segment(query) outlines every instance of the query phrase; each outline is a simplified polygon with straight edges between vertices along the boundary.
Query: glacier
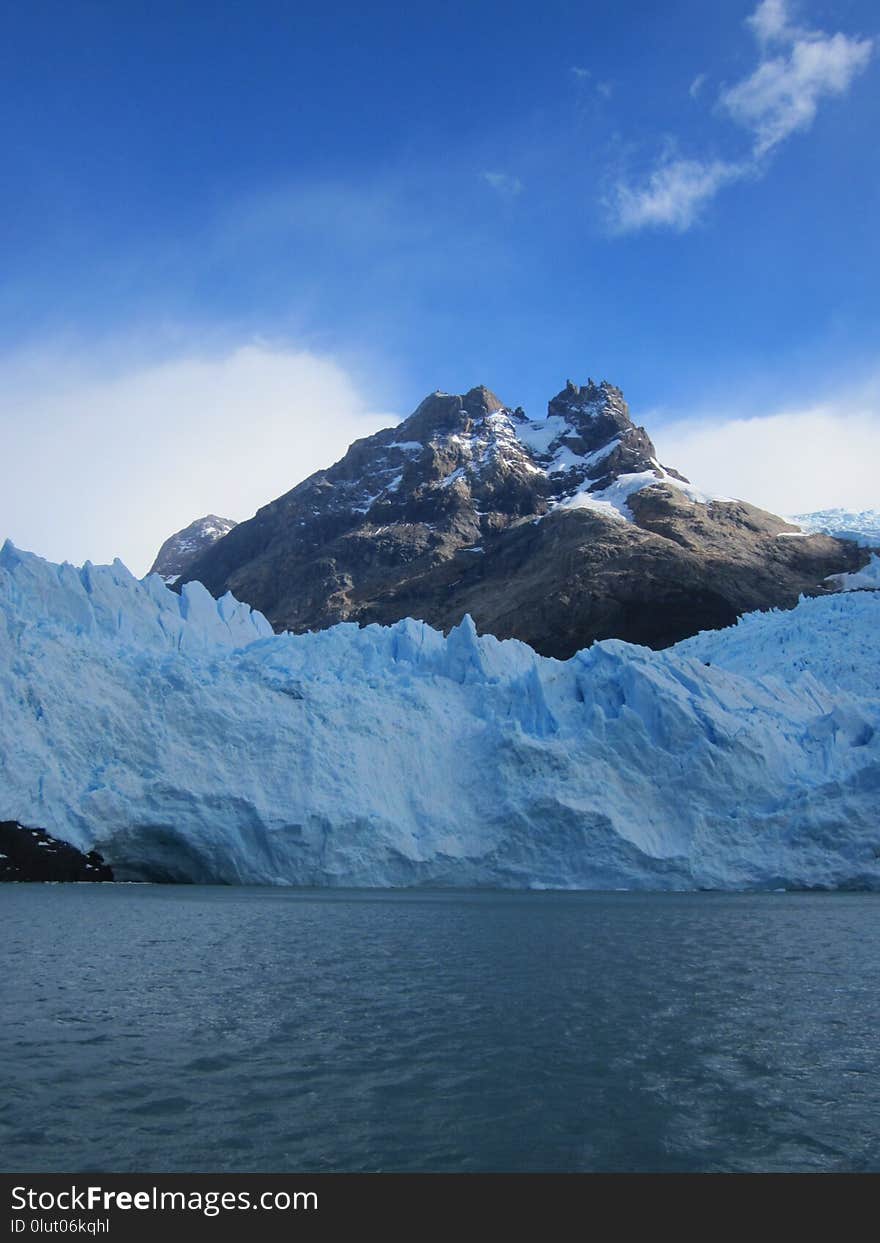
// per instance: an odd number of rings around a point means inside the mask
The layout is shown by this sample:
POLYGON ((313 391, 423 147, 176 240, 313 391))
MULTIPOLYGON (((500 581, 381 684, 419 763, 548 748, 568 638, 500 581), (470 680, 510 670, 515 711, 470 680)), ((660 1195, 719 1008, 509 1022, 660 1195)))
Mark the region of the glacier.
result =
POLYGON ((124 566, 54 565, 7 542, 0 551, 0 818, 40 827, 83 850, 98 848, 122 879, 316 886, 474 886, 598 889, 880 888, 880 592, 865 589, 802 600, 794 610, 748 615, 729 630, 702 633, 660 653, 614 640, 599 642, 564 662, 539 656, 523 643, 478 635, 469 617, 446 636, 413 619, 388 627, 342 624, 318 633, 275 635, 264 617, 228 595, 217 601, 197 582, 174 594, 156 574, 139 581, 124 566))
POLYGON ((880 547, 880 511, 871 509, 855 512, 837 508, 832 508, 792 516, 789 521, 799 526, 806 533, 824 533, 838 538, 851 540, 865 547, 875 548, 880 547))
POLYGON ((851 591, 868 589, 873 590, 880 589, 880 555, 872 552, 868 564, 859 571, 830 575, 824 580, 842 590, 851 591))

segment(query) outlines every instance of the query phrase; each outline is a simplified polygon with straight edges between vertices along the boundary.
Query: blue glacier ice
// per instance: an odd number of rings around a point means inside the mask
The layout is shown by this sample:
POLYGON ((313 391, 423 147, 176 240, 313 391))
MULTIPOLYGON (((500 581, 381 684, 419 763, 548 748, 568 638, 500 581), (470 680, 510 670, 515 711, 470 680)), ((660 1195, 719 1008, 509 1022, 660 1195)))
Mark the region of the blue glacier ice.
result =
POLYGON ((522 643, 478 635, 469 617, 447 636, 409 619, 390 627, 341 624, 320 633, 274 635, 266 619, 229 595, 217 602, 197 583, 175 595, 156 575, 139 582, 124 566, 56 566, 7 543, 0 553, 0 817, 39 826, 83 849, 99 848, 123 878, 332 886, 473 885, 509 887, 723 889, 880 885, 880 592, 861 589, 803 601, 793 610, 749 615, 729 630, 704 633, 659 653, 613 640, 597 643, 565 662, 540 657, 522 643))

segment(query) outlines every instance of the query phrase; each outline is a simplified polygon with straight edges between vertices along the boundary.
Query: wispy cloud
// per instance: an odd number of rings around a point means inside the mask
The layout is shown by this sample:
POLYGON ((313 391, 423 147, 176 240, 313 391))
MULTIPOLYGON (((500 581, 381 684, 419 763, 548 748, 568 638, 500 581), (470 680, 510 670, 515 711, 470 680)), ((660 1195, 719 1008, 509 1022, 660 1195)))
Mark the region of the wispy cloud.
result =
POLYGON ((749 77, 720 93, 719 106, 754 136, 754 157, 760 159, 796 131, 810 128, 822 97, 845 94, 856 76, 866 68, 874 45, 871 39, 854 38, 838 33, 831 36, 785 24, 785 10, 781 0, 764 0, 753 18, 769 5, 772 10, 770 18, 764 19, 762 40, 786 45, 783 54, 762 61, 749 77))
POLYGON ((589 68, 577 65, 572 65, 569 70, 580 85, 579 89, 588 93, 593 92, 606 100, 610 98, 613 92, 614 84, 608 80, 594 80, 593 72, 589 68))
POLYGON ((485 182, 494 190, 505 197, 515 197, 521 194, 524 188, 523 182, 517 177, 505 172, 495 171, 485 171, 481 174, 485 182))
MULTIPOLYGON (((750 133, 750 151, 738 159, 661 157, 652 170, 638 180, 618 180, 608 200, 609 221, 613 231, 624 234, 648 227, 665 227, 683 232, 696 222, 702 210, 724 186, 744 178, 764 175, 774 150, 793 133, 810 128, 822 98, 844 95, 858 75, 866 69, 874 48, 873 39, 828 33, 803 28, 794 22, 787 0, 763 0, 746 20, 759 46, 759 63, 753 72, 741 81, 721 89, 716 108, 750 133)), ((697 99, 707 78, 702 73, 691 82, 690 95, 697 99)))
POLYGON ((630 232, 653 226, 665 226, 680 232, 687 230, 695 221, 704 205, 714 197, 722 186, 741 177, 743 173, 741 166, 718 160, 709 162, 669 156, 655 167, 645 181, 634 187, 621 182, 616 186, 613 208, 616 229, 621 232, 630 232))

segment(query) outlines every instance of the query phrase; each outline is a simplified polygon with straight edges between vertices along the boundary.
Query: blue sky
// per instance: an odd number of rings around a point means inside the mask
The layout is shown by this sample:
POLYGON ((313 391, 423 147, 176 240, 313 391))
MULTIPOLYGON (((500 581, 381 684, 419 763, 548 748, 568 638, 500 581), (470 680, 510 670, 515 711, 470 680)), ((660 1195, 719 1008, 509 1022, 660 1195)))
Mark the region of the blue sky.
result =
MULTIPOLYGON (((48 555, 101 559, 118 551, 140 569, 148 547, 207 508, 239 517, 340 452, 350 438, 407 414, 427 391, 485 384, 535 414, 567 378, 612 378, 668 449, 687 452, 692 431, 696 466, 713 471, 712 429, 762 418, 763 452, 781 452, 801 425, 767 423, 780 417, 831 418, 820 437, 858 430, 849 491, 826 486, 817 466, 801 490, 754 497, 762 504, 880 503, 858 465, 878 447, 880 88, 877 51, 880 14, 871 0, 747 0, 517 4, 196 3, 29 2, 8 12, 0 54, 3 146, 0 421, 20 460, 0 482, 2 531, 48 555), (63 518, 64 481, 103 470, 87 520, 63 518), (58 512, 32 511, 24 478, 38 471, 58 491, 58 512), (249 490, 242 490, 240 462, 247 431, 267 452, 249 459, 249 490)), ((750 485, 744 448, 729 480, 733 488, 750 485)), ((771 490, 784 466, 774 463, 759 490, 771 490)))

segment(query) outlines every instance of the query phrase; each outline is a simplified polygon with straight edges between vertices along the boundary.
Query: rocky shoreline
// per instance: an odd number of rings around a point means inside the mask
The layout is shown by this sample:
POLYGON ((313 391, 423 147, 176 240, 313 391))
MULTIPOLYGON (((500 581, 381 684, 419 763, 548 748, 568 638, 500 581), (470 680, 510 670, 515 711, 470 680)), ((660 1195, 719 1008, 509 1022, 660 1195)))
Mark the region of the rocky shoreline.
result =
POLYGON ((23 826, 14 821, 1 821, 0 826, 0 882, 101 882, 114 880, 113 872, 97 851, 91 851, 86 854, 40 829, 23 826))

